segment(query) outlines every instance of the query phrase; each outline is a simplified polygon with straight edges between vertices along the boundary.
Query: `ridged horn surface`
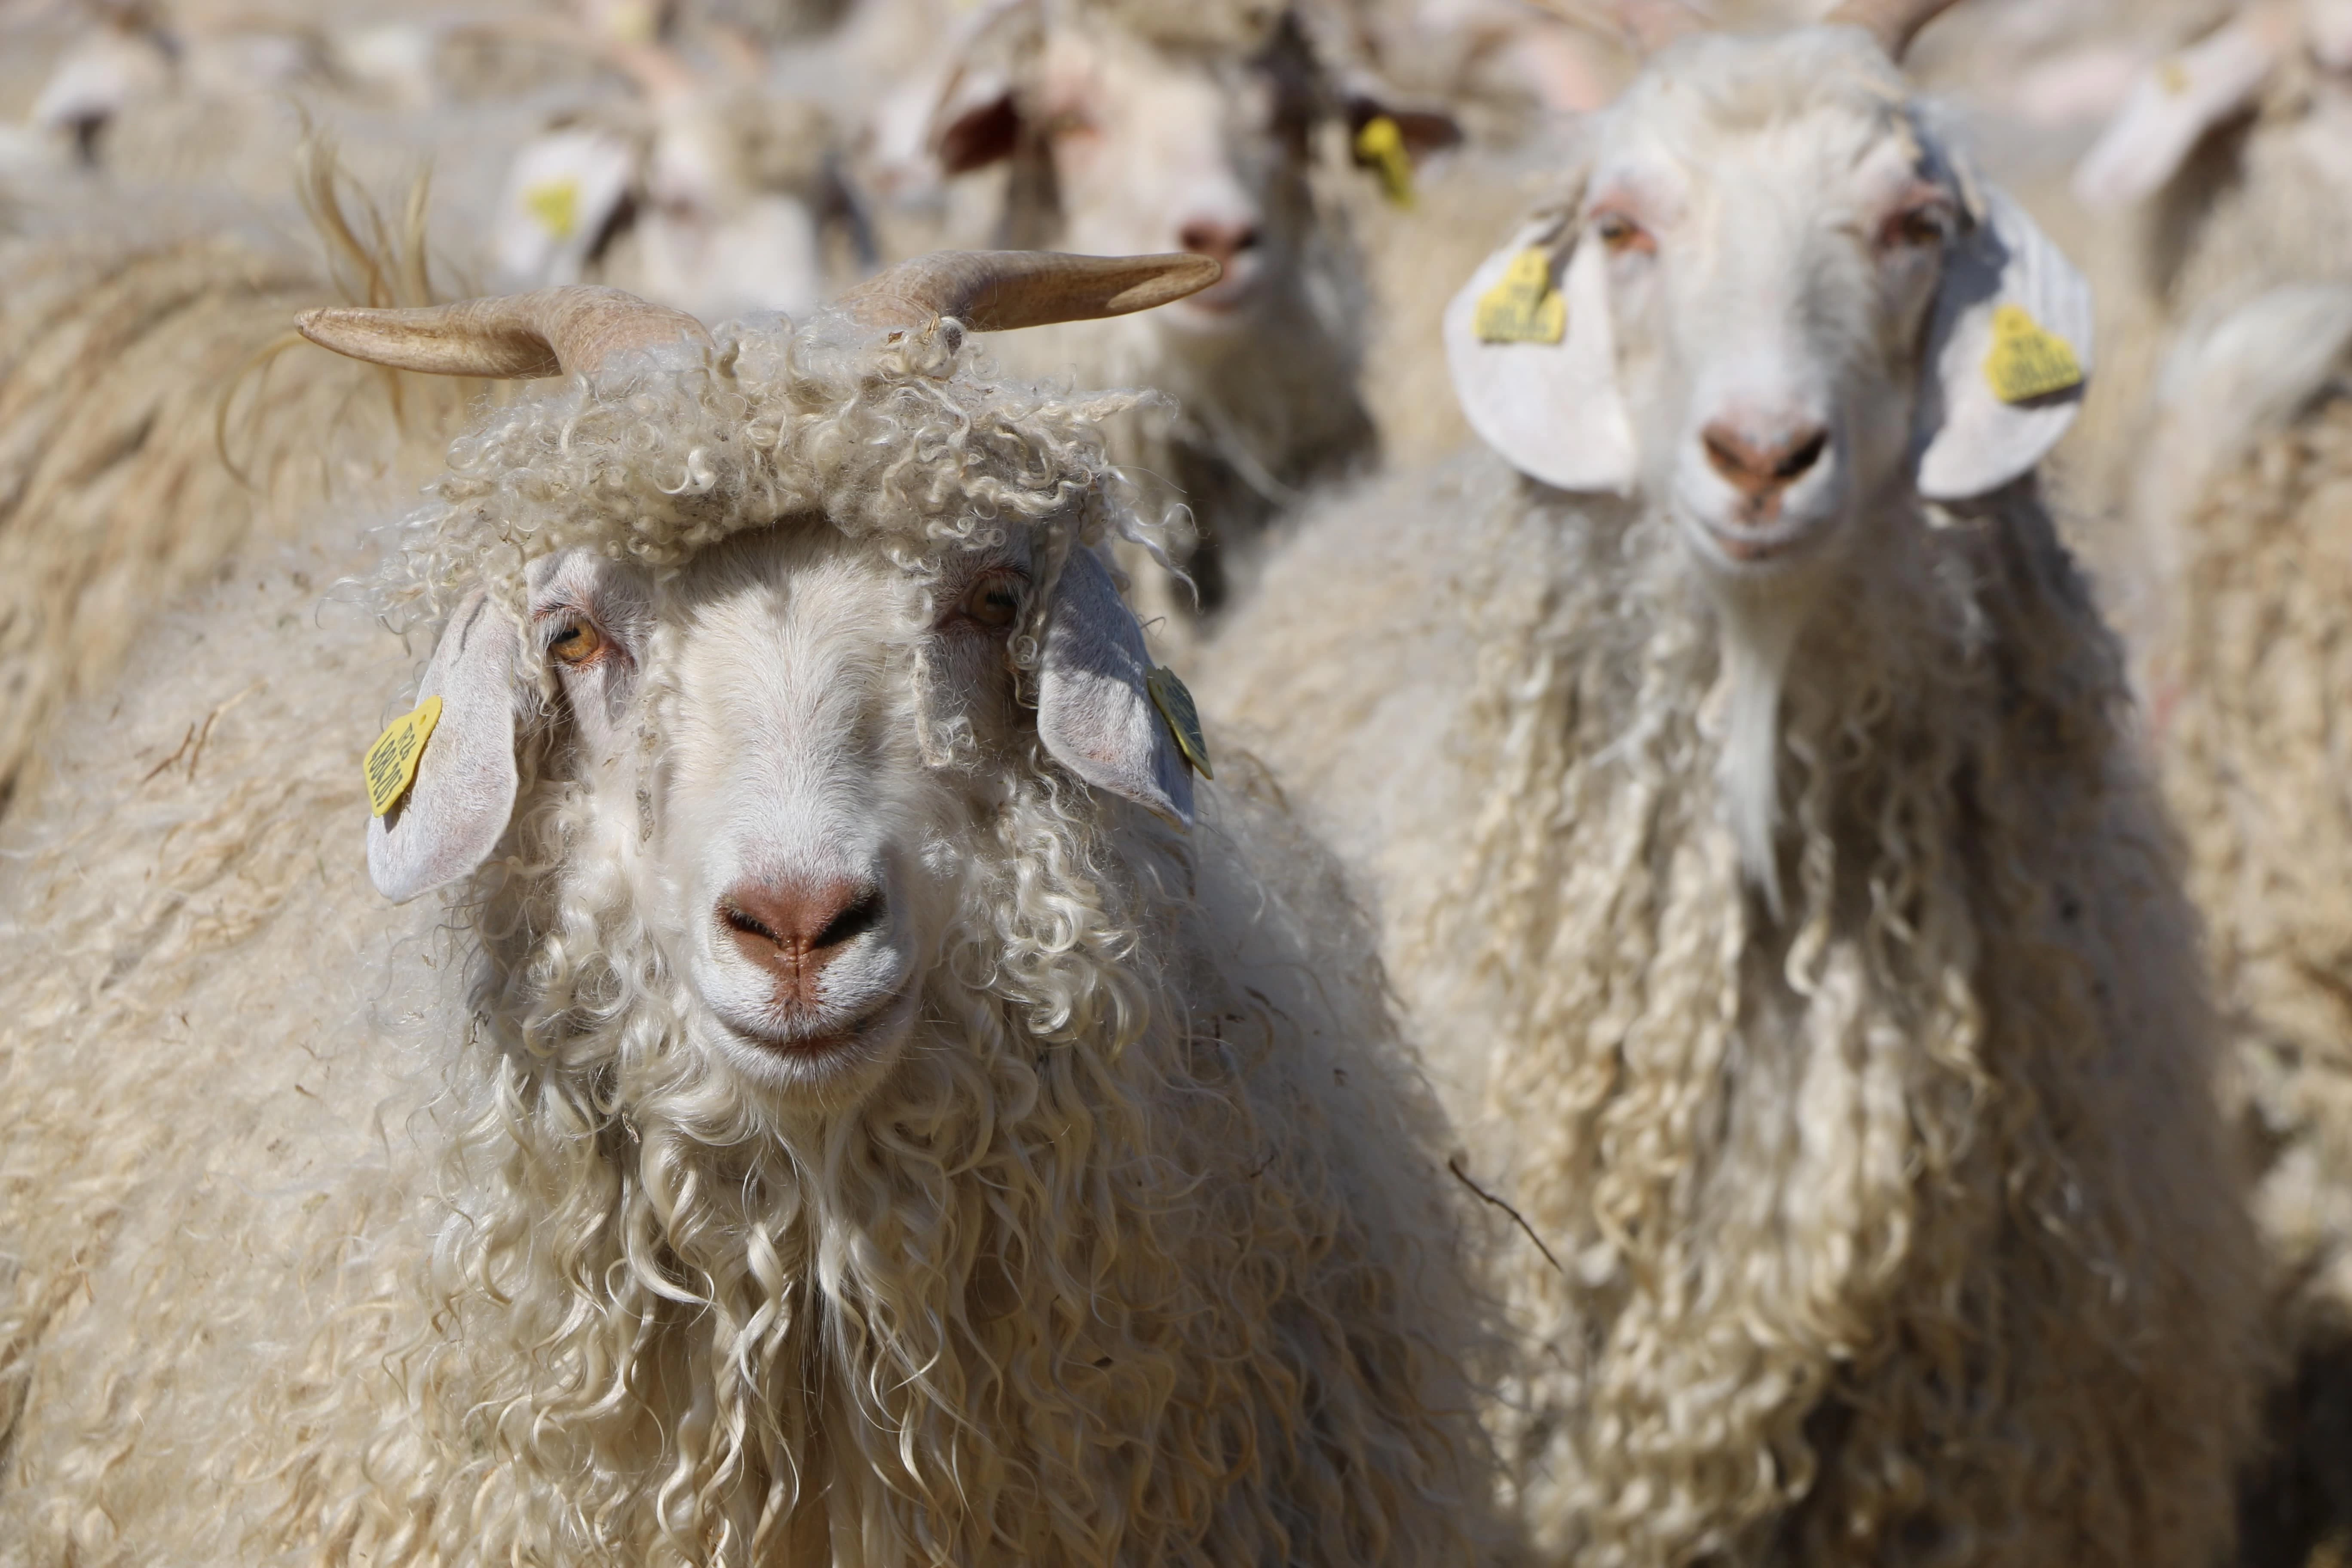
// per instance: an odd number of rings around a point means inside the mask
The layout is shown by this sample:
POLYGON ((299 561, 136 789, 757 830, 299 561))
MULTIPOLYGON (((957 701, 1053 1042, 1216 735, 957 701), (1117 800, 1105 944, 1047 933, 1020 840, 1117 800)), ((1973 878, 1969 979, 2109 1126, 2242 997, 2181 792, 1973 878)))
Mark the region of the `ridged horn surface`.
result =
POLYGON ((672 344, 683 336, 707 346, 712 340, 696 318, 617 289, 592 285, 570 285, 428 308, 406 309, 320 308, 299 316, 298 330, 308 340, 339 353, 396 369, 429 374, 508 379, 580 374, 593 376, 616 354, 672 344))
POLYGON ((859 321, 893 330, 918 330, 942 316, 952 316, 972 331, 992 331, 1128 314, 1180 300, 1216 282, 1223 271, 1213 258, 1187 253, 1109 258, 1030 251, 950 251, 913 258, 877 275, 845 295, 842 301, 859 321))
POLYGON ((1915 37, 1928 22, 1956 4, 1958 0, 1847 0, 1823 19, 1827 24, 1861 26, 1875 37, 1890 57, 1900 61, 1915 37))

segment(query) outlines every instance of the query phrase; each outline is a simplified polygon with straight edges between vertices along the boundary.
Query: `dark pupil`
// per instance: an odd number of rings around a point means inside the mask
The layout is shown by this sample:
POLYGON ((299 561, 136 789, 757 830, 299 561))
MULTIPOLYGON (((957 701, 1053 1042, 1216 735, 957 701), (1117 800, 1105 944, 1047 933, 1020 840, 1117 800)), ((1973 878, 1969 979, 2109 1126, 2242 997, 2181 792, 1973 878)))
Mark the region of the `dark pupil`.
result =
POLYGON ((559 648, 576 644, 582 637, 582 628, 574 626, 564 628, 553 640, 551 647, 559 648))
POLYGON ((1017 610, 1017 597, 1010 592, 1003 589, 992 589, 986 592, 983 598, 984 605, 992 615, 1000 615, 1008 618, 1017 610))

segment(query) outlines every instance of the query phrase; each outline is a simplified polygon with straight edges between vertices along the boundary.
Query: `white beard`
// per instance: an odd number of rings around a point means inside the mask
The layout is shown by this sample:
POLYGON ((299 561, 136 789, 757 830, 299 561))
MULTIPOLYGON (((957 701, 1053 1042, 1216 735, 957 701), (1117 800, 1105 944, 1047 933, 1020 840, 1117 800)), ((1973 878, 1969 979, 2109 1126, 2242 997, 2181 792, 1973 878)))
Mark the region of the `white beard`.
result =
POLYGON ((1790 661, 1808 609, 1802 599, 1792 595, 1732 595, 1718 599, 1722 619, 1721 749, 1717 765, 1724 816, 1736 841, 1745 879, 1761 891, 1776 921, 1784 912, 1776 847, 1779 823, 1777 795, 1780 704, 1790 661))

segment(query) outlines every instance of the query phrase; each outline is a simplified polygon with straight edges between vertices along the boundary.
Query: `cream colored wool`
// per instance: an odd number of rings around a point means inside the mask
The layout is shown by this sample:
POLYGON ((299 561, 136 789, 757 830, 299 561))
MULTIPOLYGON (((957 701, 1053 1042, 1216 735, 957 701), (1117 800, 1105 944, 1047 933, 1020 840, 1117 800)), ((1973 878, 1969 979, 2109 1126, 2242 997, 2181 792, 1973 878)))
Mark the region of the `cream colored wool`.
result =
POLYGON ((2211 479, 2187 522, 2171 662, 2176 684, 2159 731, 2165 784, 2187 834, 2192 889, 2210 927, 2210 952, 2252 1131, 2267 1156, 2256 1204, 2272 1252, 2282 1331, 2306 1386, 2282 1413, 2278 1461, 2315 1488, 2309 1530, 2340 1533, 2352 1526, 2352 1466, 2331 1423, 2346 1394, 2345 1359, 2352 1341, 2352 795, 2347 795, 2343 700, 2352 670, 2346 625, 2352 577, 2352 405, 2339 397, 2283 432, 2269 435, 2211 479))
POLYGON ((1209 654, 1202 700, 1247 725, 1310 813, 1370 866, 1395 979, 1466 1129, 1468 1169, 1531 1226, 1500 1269, 1525 1345, 1521 1386, 1492 1415, 1548 1560, 1599 1564, 1722 1563, 2211 1563, 2230 1543, 2233 1472, 2248 1431, 2258 1270, 2210 1085, 2211 1030, 2166 830, 2131 763, 2117 656, 2037 499, 2021 488, 1968 515, 1916 511, 1872 520, 1799 646, 1785 689, 1779 753, 1784 923, 1744 884, 1716 778, 1727 695, 1717 626, 1669 522, 1630 505, 1569 500, 1480 458, 1331 507, 1309 521, 1209 654))
POLYGON ((41 743, 67 703, 102 693, 154 609, 198 584, 250 539, 287 538, 327 495, 372 481, 406 458, 411 473, 478 386, 429 384, 313 353, 282 357, 294 311, 340 298, 376 303, 421 302, 431 293, 415 242, 403 260, 377 266, 362 258, 395 252, 401 235, 380 222, 363 242, 336 203, 331 161, 320 158, 305 175, 325 234, 341 242, 338 268, 229 237, 148 240, 96 231, 16 241, 0 249, 0 812, 37 770, 41 743))
MULTIPOLYGON (((194 766, 200 789, 117 748, 48 822, 24 824, 5 987, 27 1000, 0 1022, 0 1082, 41 1089, 0 1099, 15 1314, 0 1322, 0 1384, 21 1394, 1 1447, 0 1562, 680 1563, 1462 1563, 1476 1549, 1489 1480, 1463 1368, 1477 1340, 1430 1106, 1387 1019, 1369 946, 1331 873, 1244 764, 1188 838, 1076 793, 1035 753, 992 760, 908 696, 939 793, 985 796, 909 1051, 862 1105, 794 1115, 686 1045, 681 987, 610 869, 566 851, 583 808, 559 746, 529 738, 514 829, 449 914, 387 914, 358 890, 357 711, 376 718, 396 671, 288 616, 254 630, 271 648, 191 639, 140 711, 180 712, 238 678, 259 689, 215 727, 236 749, 194 766), (219 910, 177 941, 173 910, 219 910)), ((1034 531, 1041 562, 1133 521, 1090 427, 1096 404, 991 379, 949 328, 887 349, 824 313, 804 326, 723 334, 716 355, 521 400, 467 435, 386 579, 396 619, 482 584, 515 593, 530 559, 578 545, 661 565, 751 529, 835 528, 925 582, 960 552, 1013 527, 1034 531)))

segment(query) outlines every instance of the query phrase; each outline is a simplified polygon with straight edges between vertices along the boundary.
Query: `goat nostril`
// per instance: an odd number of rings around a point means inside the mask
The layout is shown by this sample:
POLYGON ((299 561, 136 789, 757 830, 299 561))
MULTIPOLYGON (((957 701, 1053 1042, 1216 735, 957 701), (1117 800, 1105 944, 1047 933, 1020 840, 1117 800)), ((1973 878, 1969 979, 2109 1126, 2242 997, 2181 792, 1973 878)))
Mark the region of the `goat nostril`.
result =
POLYGON ((1202 221, 1184 225, 1179 234, 1180 244, 1187 251, 1226 260, 1259 244, 1260 233, 1256 225, 1238 225, 1202 221))
POLYGON ((1785 454, 1773 469, 1775 477, 1785 481, 1793 480, 1812 468, 1819 460, 1826 449, 1828 436, 1825 429, 1816 429, 1809 438, 1800 437, 1796 445, 1784 448, 1785 454))
POLYGON ((1727 425, 1718 423, 1703 429, 1700 437, 1711 468, 1741 492, 1759 500, 1789 486, 1814 468, 1827 453, 1829 431, 1820 425, 1803 428, 1768 445, 1752 442, 1727 425))
POLYGON ((881 888, 870 881, 840 879, 820 884, 747 882, 733 888, 719 900, 714 914, 749 957, 764 964, 784 963, 795 968, 811 960, 822 965, 824 954, 883 926, 887 917, 887 900, 881 888))
POLYGON ((722 902, 719 911, 722 922, 740 934, 754 937, 781 946, 782 939, 765 925, 730 902, 722 902))
POLYGON ((881 889, 872 888, 845 908, 822 928, 807 943, 813 951, 841 945, 880 927, 887 910, 881 889))

